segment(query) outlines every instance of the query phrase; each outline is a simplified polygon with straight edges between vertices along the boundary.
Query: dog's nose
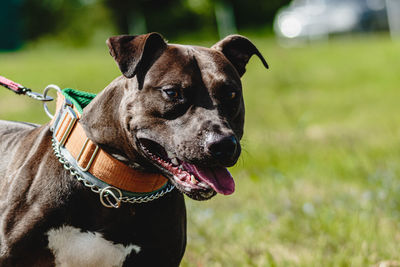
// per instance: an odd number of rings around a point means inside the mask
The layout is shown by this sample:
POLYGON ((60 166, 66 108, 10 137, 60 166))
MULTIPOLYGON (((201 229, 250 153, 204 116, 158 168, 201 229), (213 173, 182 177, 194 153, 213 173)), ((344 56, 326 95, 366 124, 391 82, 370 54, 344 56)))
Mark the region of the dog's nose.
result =
POLYGON ((220 163, 224 165, 230 165, 232 161, 233 161, 237 151, 238 147, 238 142, 234 135, 231 136, 223 137, 211 143, 208 147, 208 149, 213 157, 220 163))

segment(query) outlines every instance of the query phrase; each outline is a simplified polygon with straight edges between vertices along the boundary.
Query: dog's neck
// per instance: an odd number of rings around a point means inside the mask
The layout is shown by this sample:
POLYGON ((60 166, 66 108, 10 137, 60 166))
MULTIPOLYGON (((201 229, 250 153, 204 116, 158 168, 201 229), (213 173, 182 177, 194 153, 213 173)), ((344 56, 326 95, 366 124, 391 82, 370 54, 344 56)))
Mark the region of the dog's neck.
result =
POLYGON ((84 108, 81 120, 80 121, 87 135, 90 139, 115 158, 123 162, 129 166, 136 169, 143 169, 140 159, 135 147, 134 141, 130 136, 123 124, 123 120, 121 116, 121 109, 120 104, 124 95, 124 91, 128 87, 128 83, 132 83, 133 81, 121 76, 116 79, 100 93, 98 94, 88 106, 84 108))

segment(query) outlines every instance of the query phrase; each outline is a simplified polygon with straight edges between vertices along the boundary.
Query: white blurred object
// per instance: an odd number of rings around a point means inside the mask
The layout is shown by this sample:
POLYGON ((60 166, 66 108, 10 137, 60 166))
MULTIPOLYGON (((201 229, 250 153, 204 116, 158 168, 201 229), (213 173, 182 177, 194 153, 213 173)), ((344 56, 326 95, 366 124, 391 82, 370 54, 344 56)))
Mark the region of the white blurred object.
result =
POLYGON ((386 0, 388 18, 390 31, 392 38, 400 38, 400 0, 386 0))
POLYGON ((295 16, 291 15, 283 15, 282 13, 282 16, 279 22, 280 32, 281 30, 282 35, 288 38, 293 38, 297 37, 301 34, 302 30, 302 23, 301 19, 300 19, 295 16))
MULTIPOLYGON (((289 6, 281 9, 276 15, 274 25, 274 29, 277 35, 282 39, 293 40, 298 40, 326 39, 329 35, 341 33, 360 31, 371 31, 387 27, 387 21, 385 7, 385 0, 293 0, 289 6)), ((400 0, 391 0, 399 3, 400 0)))

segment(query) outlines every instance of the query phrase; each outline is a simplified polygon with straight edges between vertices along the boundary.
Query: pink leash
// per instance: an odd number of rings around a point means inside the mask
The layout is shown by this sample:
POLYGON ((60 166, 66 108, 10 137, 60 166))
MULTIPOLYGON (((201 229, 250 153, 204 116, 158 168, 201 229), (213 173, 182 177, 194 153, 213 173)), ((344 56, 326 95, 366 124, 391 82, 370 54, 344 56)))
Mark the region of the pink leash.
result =
POLYGON ((42 95, 42 94, 34 92, 30 89, 17 83, 10 80, 2 76, 0 76, 0 85, 1 85, 13 91, 14 93, 19 94, 23 94, 40 101, 51 101, 54 99, 51 97, 42 95))

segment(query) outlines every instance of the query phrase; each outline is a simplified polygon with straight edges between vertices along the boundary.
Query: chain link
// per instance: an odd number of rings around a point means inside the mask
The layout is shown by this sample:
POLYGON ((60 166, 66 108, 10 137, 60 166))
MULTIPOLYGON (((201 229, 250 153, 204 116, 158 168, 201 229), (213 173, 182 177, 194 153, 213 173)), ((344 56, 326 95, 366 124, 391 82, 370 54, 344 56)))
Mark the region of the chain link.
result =
MULTIPOLYGON (((64 157, 61 153, 59 146, 53 137, 52 140, 52 146, 55 154, 61 164, 63 164, 64 168, 70 172, 71 176, 75 177, 78 181, 83 183, 83 185, 91 189, 95 193, 100 194, 103 189, 92 183, 86 179, 80 174, 78 170, 73 167, 64 157)), ((168 182, 167 186, 161 190, 149 195, 136 197, 120 196, 119 201, 132 204, 149 202, 157 199, 172 191, 176 187, 168 182)))

